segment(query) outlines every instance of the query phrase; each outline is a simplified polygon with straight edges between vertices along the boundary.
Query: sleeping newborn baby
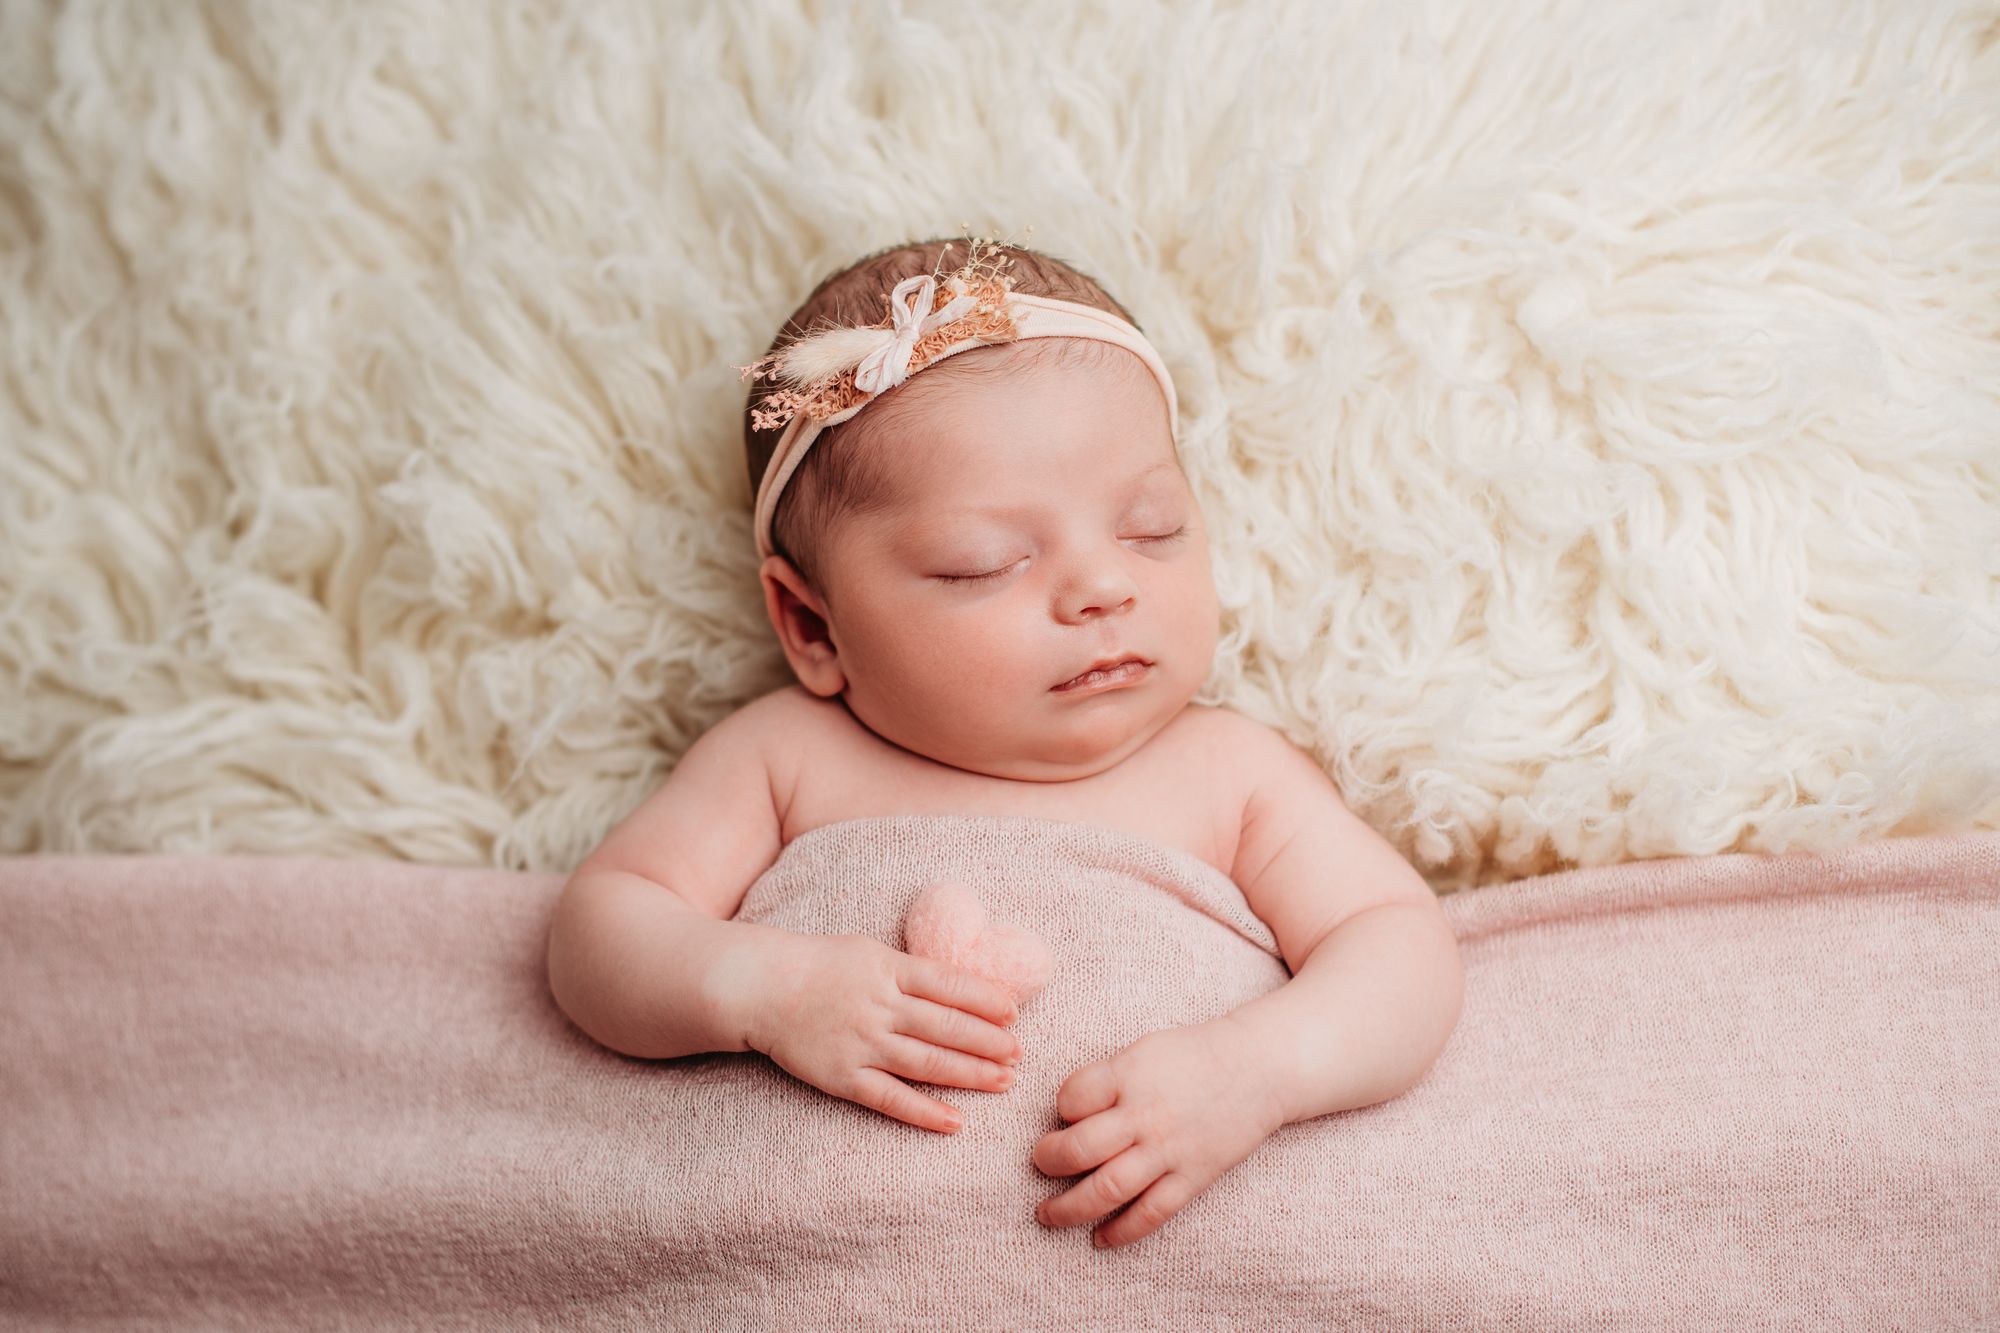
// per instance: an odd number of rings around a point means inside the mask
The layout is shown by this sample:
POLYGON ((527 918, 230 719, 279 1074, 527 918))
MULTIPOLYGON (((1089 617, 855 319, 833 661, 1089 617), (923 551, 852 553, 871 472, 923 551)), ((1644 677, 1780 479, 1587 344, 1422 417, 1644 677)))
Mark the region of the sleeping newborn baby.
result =
POLYGON ((955 1133, 959 1112, 903 1080, 998 1093, 1020 1058, 1013 997, 993 981, 860 935, 807 935, 734 919, 750 887, 795 838, 838 822, 892 814, 997 814, 1094 824, 1187 852, 1229 877, 1276 940, 1293 980, 1210 1023, 1163 1029, 1069 1074, 1055 1098, 1062 1127, 1034 1147, 1037 1171, 1081 1180, 1037 1213, 1051 1227, 1106 1221, 1098 1244, 1125 1245, 1155 1230, 1284 1124, 1393 1098, 1423 1078, 1457 1022, 1463 988, 1456 944, 1437 899, 1414 869, 1345 806, 1321 766, 1275 730, 1227 709, 1195 704, 1218 644, 1219 608, 1201 513, 1177 454, 1174 387, 1157 354, 1118 304, 1086 275, 1024 247, 927 241, 874 254, 820 284, 755 371, 788 386, 753 399, 746 431, 766 608, 797 682, 756 700, 701 735, 665 781, 576 868, 558 903, 548 953, 551 989, 565 1013, 594 1040, 638 1058, 754 1050, 823 1092, 923 1128, 955 1133))

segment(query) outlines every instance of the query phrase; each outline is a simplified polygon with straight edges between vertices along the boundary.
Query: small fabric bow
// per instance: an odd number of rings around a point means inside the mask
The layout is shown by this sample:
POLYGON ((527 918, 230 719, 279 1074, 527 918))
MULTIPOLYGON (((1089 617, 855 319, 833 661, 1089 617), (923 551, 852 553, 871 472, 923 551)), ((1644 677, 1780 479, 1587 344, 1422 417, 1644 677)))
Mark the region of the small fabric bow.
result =
POLYGON ((935 279, 926 273, 903 280, 893 290, 889 299, 894 328, 883 331, 885 342, 863 358, 855 373, 854 385, 865 393, 878 394, 906 380, 909 374, 909 363, 918 340, 930 331, 971 314, 977 305, 976 297, 962 294, 926 317, 921 312, 930 310, 936 291, 935 279))

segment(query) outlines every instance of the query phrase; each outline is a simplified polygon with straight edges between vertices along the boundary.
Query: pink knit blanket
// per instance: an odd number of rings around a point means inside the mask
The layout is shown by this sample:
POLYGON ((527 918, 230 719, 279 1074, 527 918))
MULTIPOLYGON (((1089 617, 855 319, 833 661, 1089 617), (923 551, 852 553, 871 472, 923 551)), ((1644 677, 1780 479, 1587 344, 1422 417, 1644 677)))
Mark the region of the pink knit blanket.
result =
POLYGON ((1188 854, 1093 825, 982 816, 901 816, 830 824, 793 842, 751 889, 742 918, 817 933, 863 932, 900 947, 903 910, 935 878, 972 884, 995 917, 1029 926, 1052 945, 1056 972, 1014 1025, 1027 1051, 1013 1088, 1001 1094, 923 1087, 966 1110, 965 1129, 942 1137, 823 1094, 753 1052, 639 1062, 597 1047, 554 1007, 543 970, 547 923, 563 877, 366 861, 170 857, 0 858, 0 1325, 197 1327, 1128 1328, 1996 1328, 2000 1311, 2000 833, 1873 842, 1834 856, 1715 856, 1552 875, 1447 898, 1467 966, 1464 1017, 1425 1081, 1386 1104, 1287 1126, 1154 1234, 1122 1250, 1094 1251, 1087 1228, 1044 1229, 1033 1207, 1068 1187, 1029 1164, 1064 1076, 1155 1028, 1209 1019, 1287 981, 1272 939, 1227 876, 1188 854))

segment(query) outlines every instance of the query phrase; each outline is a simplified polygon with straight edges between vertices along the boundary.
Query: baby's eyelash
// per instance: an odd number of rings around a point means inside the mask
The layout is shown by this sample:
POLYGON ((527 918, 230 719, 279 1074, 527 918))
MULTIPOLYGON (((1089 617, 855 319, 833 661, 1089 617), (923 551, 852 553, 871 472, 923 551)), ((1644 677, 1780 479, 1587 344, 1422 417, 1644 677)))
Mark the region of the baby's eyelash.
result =
MULTIPOLYGON (((935 577, 944 582, 967 582, 982 581, 995 578, 1013 568, 1011 564, 1001 569, 982 574, 966 576, 939 575, 935 577)), ((1187 533, 1188 527, 1184 525, 1171 533, 1135 539, 1137 540, 1160 543, 1172 542, 1181 538, 1187 533)))

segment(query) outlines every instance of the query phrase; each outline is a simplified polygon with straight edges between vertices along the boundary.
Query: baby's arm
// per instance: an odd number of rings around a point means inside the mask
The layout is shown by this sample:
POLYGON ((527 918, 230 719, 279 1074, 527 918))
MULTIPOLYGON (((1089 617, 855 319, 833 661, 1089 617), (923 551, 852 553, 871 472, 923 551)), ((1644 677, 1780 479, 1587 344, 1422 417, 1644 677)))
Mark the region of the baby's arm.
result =
POLYGON ((639 1058, 664 1059, 705 1052, 760 1052, 802 1081, 891 1117, 949 1134, 963 1123, 952 1105, 908 1087, 901 1078, 993 1092, 1007 1087, 1020 1046, 1005 1028, 1017 1016, 1009 992, 978 974, 897 950, 869 936, 805 934, 733 919, 752 884, 782 852, 782 828, 768 758, 798 739, 791 701, 768 695, 699 737, 659 791, 635 809, 573 873, 556 908, 548 949, 549 982, 557 1003, 579 1028, 605 1046, 639 1058))
POLYGON ((1463 986, 1455 936, 1436 897, 1413 867, 1348 808, 1319 764, 1275 730, 1226 709, 1210 715, 1226 732, 1227 790, 1242 797, 1233 878, 1258 917, 1268 925, 1293 976, 1285 984, 1207 1022, 1152 1031, 1116 1054, 1073 1071, 1058 1089, 1056 1111, 1068 1125, 1044 1135, 1031 1154, 1032 1164, 1047 1175, 1090 1174, 1037 1211, 1047 1225, 1067 1228, 1125 1210, 1098 1230, 1100 1245, 1124 1245, 1151 1233, 1284 1125, 1386 1100, 1414 1086, 1434 1061, 1458 1018, 1463 986))
POLYGON ((793 933, 733 919, 752 882, 777 858, 783 843, 761 740, 757 703, 724 719, 696 741, 660 788, 633 810, 571 874, 553 916, 547 958, 552 994, 570 1019, 597 1042, 629 1055, 657 1060, 704 1052, 747 1050, 756 961, 793 933))
POLYGON ((1438 1057, 1461 1013, 1464 985, 1457 941, 1440 902, 1421 876, 1390 844, 1351 811, 1319 764, 1278 732, 1246 719, 1242 751, 1248 791, 1233 876, 1255 913, 1271 927, 1294 979, 1228 1014, 1265 1054, 1286 1123, 1373 1104, 1401 1094, 1419 1081, 1438 1057))

